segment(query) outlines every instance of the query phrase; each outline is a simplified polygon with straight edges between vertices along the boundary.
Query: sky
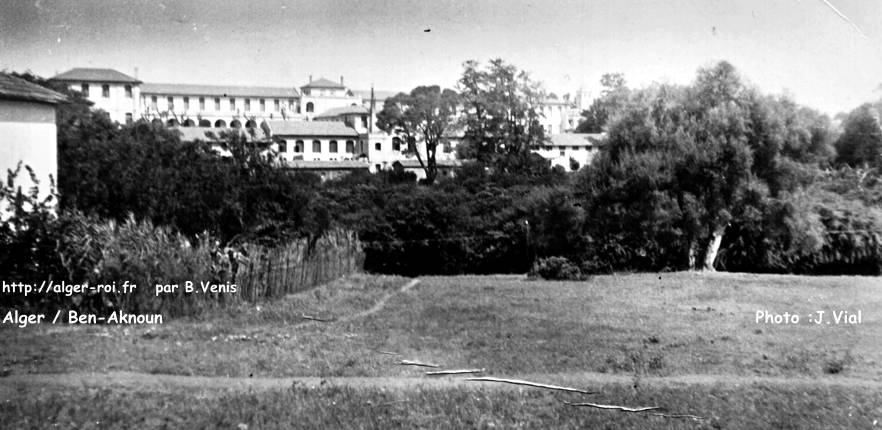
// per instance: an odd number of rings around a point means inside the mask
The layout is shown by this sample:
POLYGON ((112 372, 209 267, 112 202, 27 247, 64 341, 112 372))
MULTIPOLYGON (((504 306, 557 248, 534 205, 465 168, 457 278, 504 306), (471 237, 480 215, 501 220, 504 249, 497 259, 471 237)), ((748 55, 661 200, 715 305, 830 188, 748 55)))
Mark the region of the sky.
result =
POLYGON ((602 74, 621 71, 632 89, 656 82, 687 84, 693 80, 697 70, 723 59, 733 64, 747 81, 767 93, 788 95, 803 104, 833 115, 882 97, 882 1, 872 0, 645 0, 426 0, 304 0, 238 1, 216 0, 5 0, 0 13, 0 70, 33 72, 46 78, 75 67, 113 68, 147 82, 300 87, 311 76, 339 80, 341 74, 351 89, 406 90, 429 83, 454 88, 464 61, 501 58, 526 71, 558 95, 583 89, 593 95, 598 93, 602 74))

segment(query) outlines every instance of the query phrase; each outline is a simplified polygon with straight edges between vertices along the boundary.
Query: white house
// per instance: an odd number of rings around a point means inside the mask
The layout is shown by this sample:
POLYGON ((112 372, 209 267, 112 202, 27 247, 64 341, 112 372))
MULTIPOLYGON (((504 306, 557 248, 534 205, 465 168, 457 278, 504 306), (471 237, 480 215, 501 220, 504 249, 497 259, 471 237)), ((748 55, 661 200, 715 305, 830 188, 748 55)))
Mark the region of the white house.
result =
POLYGON ((580 168, 589 164, 603 143, 606 137, 605 133, 588 134, 576 133, 561 133, 548 136, 549 140, 545 145, 532 148, 533 152, 551 161, 552 166, 562 166, 567 172, 571 170, 571 159, 578 163, 580 168))
POLYGON ((363 137, 354 128, 348 127, 341 122, 311 121, 267 121, 272 139, 278 146, 279 153, 284 160, 325 161, 347 161, 364 159, 365 155, 363 137))
MULTIPOLYGON (((2 174, 0 178, 5 182, 9 170, 15 170, 20 162, 33 170, 39 182, 39 191, 43 196, 47 195, 51 178, 57 179, 57 151, 56 104, 65 99, 63 95, 40 86, 4 73, 0 73, 0 167, 2 174)), ((17 184, 25 189, 34 185, 30 180, 28 172, 23 169, 17 178, 17 184)))
POLYGON ((121 123, 127 123, 140 118, 140 111, 139 106, 141 81, 135 78, 112 69, 94 68, 75 68, 55 76, 51 80, 65 83, 73 90, 81 92, 83 96, 93 103, 93 107, 103 110, 109 114, 111 120, 121 123))

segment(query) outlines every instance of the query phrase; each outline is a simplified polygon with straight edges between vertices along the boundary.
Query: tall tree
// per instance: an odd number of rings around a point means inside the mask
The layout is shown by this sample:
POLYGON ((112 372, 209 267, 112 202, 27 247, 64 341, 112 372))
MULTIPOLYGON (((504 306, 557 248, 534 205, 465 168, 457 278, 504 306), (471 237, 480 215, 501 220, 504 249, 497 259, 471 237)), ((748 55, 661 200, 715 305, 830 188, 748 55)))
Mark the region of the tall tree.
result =
POLYGON ((540 145, 545 141, 545 134, 540 122, 541 110, 541 101, 544 95, 541 84, 531 79, 528 74, 505 62, 501 59, 492 59, 485 69, 475 60, 464 62, 464 71, 459 81, 459 85, 465 111, 465 145, 467 156, 476 158, 480 161, 500 165, 503 169, 516 168, 529 162, 530 147, 540 145))
POLYGON ((583 118, 576 128, 576 132, 581 133, 599 133, 605 130, 610 120, 610 116, 621 109, 627 99, 629 91, 626 85, 625 76, 621 73, 608 73, 603 75, 601 79, 602 91, 600 97, 596 98, 588 109, 582 112, 583 118))
POLYGON ((836 143, 836 147, 838 155, 837 160, 840 164, 845 164, 855 168, 864 166, 872 168, 882 167, 882 127, 880 127, 879 112, 875 107, 869 104, 865 104, 850 112, 843 124, 843 133, 836 143))
POLYGON ((377 115, 377 125, 381 130, 401 137, 407 145, 407 152, 415 154, 426 175, 426 184, 432 184, 437 176, 436 152, 438 147, 446 142, 447 136, 454 126, 456 110, 459 103, 459 96, 455 91, 448 89, 441 90, 439 86, 420 86, 413 89, 409 94, 401 93, 385 101, 383 110, 377 115), (419 142, 424 145, 426 158, 424 162, 418 146, 419 142))

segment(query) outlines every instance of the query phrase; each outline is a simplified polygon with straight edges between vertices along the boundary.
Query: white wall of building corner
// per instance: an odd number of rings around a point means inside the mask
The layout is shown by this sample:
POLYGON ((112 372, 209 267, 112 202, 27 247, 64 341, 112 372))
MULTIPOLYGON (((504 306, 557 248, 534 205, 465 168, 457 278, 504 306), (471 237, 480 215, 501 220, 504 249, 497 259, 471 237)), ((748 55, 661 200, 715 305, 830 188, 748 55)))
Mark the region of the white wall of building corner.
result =
MULTIPOLYGON (((41 198, 47 196, 50 190, 50 177, 57 180, 57 134, 55 120, 55 107, 49 104, 0 100, 0 175, 2 180, 6 182, 8 170, 15 170, 19 162, 32 168, 39 181, 39 190, 41 198)), ((17 177, 16 184, 26 190, 34 185, 30 180, 29 174, 23 168, 17 177)))

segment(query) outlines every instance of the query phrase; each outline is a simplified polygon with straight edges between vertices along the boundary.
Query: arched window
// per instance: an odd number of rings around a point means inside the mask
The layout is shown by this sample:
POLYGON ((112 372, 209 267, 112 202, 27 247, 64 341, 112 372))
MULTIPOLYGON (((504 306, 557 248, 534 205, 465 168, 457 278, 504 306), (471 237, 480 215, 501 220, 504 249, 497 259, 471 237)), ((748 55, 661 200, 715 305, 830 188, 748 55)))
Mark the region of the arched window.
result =
POLYGON ((255 121, 253 120, 248 120, 245 125, 246 128, 255 128, 257 125, 255 121))
POLYGON ((338 151, 338 145, 336 140, 331 140, 329 143, 329 152, 332 153, 337 153, 338 151))
POLYGON ((172 127, 178 126, 178 121, 174 119, 171 119, 167 121, 167 126, 172 127))
POLYGON ((306 111, 307 113, 311 113, 314 112, 314 106, 313 102, 308 102, 306 105, 306 111))
POLYGON ((382 150, 382 144, 380 142, 376 142, 374 146, 375 148, 375 150, 380 151, 382 150))
POLYGON ((294 148, 294 152, 297 153, 301 153, 303 152, 303 148, 304 142, 301 140, 297 140, 295 143, 294 148))
POLYGON ((157 124, 158 125, 162 124, 162 121, 160 119, 156 118, 151 121, 153 124, 157 124))
POLYGON ((231 120, 230 127, 233 128, 241 128, 242 126, 241 122, 238 120, 233 120, 232 122, 231 120))
POLYGON ((214 125, 217 128, 225 128, 226 126, 226 122, 223 120, 217 120, 214 125))
POLYGON ((354 145, 354 141, 350 140, 348 140, 346 141, 345 152, 350 153, 354 153, 355 151, 354 145))
POLYGON ((281 140, 277 142, 278 148, 278 152, 281 153, 287 153, 288 150, 287 145, 287 141, 283 140, 281 140))
POLYGON ((210 121, 206 119, 203 119, 199 121, 199 126, 202 127, 211 127, 212 125, 210 121))
POLYGON ((393 137, 392 144, 394 152, 395 151, 401 151, 401 139, 397 137, 393 137))
POLYGON ((318 140, 314 140, 312 143, 312 152, 317 153, 318 153, 322 152, 321 147, 321 142, 318 140))
POLYGON ((183 126, 188 127, 193 127, 196 125, 195 121, 191 119, 187 119, 183 124, 183 126))

